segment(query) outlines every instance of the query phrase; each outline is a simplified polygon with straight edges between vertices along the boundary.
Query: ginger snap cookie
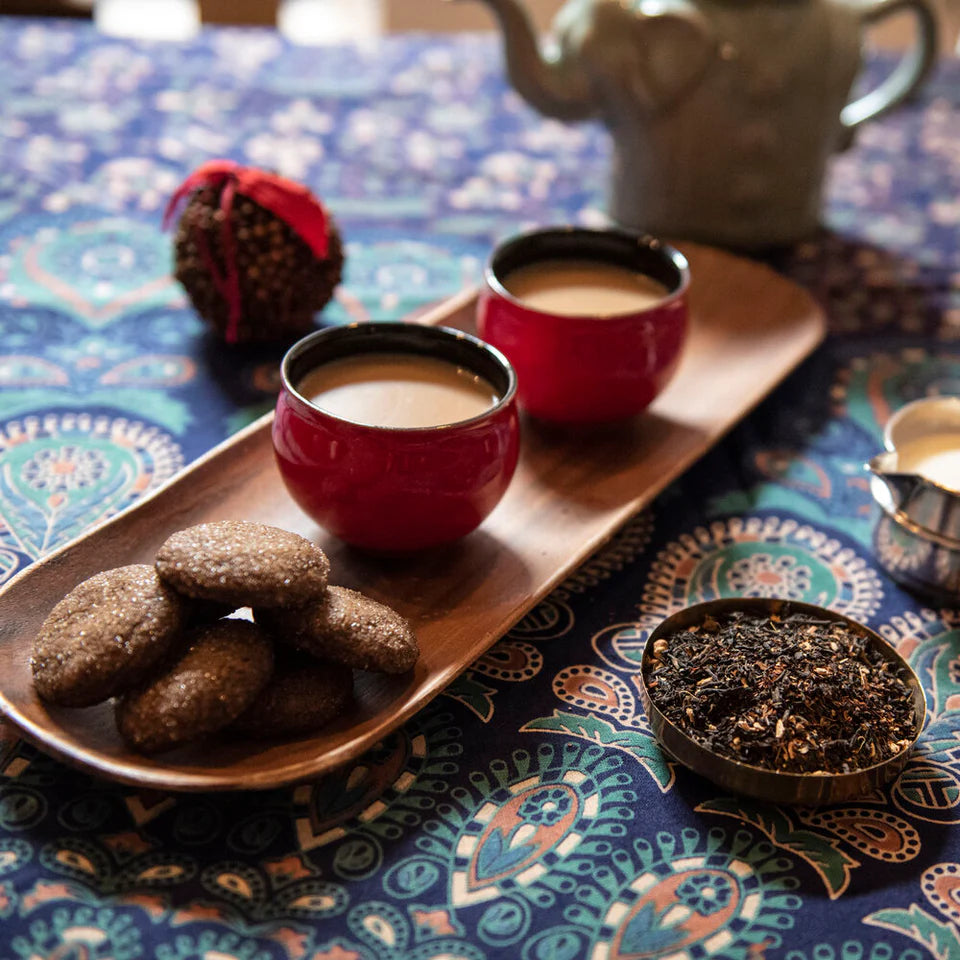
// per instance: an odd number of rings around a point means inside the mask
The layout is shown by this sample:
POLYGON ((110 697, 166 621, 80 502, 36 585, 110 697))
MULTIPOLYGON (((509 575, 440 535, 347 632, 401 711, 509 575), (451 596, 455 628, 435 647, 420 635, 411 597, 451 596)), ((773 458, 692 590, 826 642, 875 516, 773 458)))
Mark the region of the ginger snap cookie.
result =
POLYGON ((249 606, 271 607, 304 604, 324 595, 330 563, 321 548, 295 533, 252 521, 219 521, 195 526, 176 532, 166 540, 157 553, 156 568, 160 578, 180 592, 192 597, 215 601, 236 607, 249 606))
POLYGON ((116 705, 117 726, 124 741, 136 751, 151 754, 172 749, 224 728, 250 707, 271 678, 273 667, 273 645, 262 630, 251 622, 235 619, 226 619, 191 631, 184 655, 154 678, 124 695, 116 705))
POLYGON ((341 664, 322 662, 297 650, 278 648, 275 654, 276 659, 273 677, 254 702, 230 727, 231 731, 259 738, 287 737, 315 731, 334 719, 353 699, 353 673, 350 668, 341 664))
POLYGON ((277 642, 292 645, 320 659, 376 672, 402 673, 411 668, 419 657, 419 648, 414 634, 407 621, 392 609, 356 591, 337 586, 330 586, 322 601, 299 607, 255 610, 255 619, 268 629, 277 642))
POLYGON ((44 622, 35 640, 31 664, 35 688, 40 698, 62 706, 83 707, 99 703, 135 685, 166 658, 179 640, 189 612, 190 603, 161 581, 151 565, 137 564, 104 571, 84 581, 58 602, 44 622))

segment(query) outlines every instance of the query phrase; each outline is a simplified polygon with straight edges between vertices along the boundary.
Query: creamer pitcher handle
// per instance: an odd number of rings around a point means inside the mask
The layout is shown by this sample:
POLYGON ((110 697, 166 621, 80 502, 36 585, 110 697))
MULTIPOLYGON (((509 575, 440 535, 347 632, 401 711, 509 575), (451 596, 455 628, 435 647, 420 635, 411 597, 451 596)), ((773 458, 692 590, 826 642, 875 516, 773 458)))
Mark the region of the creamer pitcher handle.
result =
POLYGON ((867 6, 863 18, 864 23, 872 23, 889 15, 906 10, 914 13, 917 24, 917 39, 912 49, 908 51, 891 75, 875 89, 847 105, 841 112, 841 122, 851 130, 866 121, 879 116, 898 105, 913 93, 926 77, 936 57, 938 46, 938 33, 936 15, 927 0, 880 0, 867 6))

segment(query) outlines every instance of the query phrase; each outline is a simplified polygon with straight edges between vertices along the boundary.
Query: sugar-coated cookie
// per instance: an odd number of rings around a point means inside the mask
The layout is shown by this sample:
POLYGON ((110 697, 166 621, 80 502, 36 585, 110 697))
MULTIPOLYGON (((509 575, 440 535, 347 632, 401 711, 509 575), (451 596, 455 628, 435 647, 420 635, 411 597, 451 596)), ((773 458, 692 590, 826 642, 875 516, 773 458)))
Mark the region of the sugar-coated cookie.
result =
POLYGON ((135 685, 166 658, 180 638, 191 604, 161 581, 151 565, 137 564, 104 571, 84 581, 58 602, 44 622, 35 640, 31 663, 35 687, 39 697, 62 706, 81 707, 99 703, 135 685))
POLYGON ((281 648, 276 651, 276 661, 273 677, 254 702, 231 726, 232 731, 259 738, 283 737, 309 733, 317 730, 335 718, 351 702, 353 691, 353 673, 350 668, 340 664, 321 662, 310 656, 295 650, 281 648))
POLYGON ((156 569, 162 579, 177 590, 191 597, 215 601, 236 607, 249 606, 269 607, 304 604, 323 595, 327 584, 329 561, 321 549, 310 541, 292 532, 250 521, 220 521, 194 526, 175 533, 166 540, 157 553, 156 569))
POLYGON ((414 634, 408 622, 392 609, 356 591, 337 586, 330 586, 322 601, 300 607, 255 610, 255 619, 266 627, 277 642, 292 645, 320 659, 376 672, 401 673, 411 668, 419 657, 419 648, 414 634))
POLYGON ((150 754, 175 748, 226 727, 250 706, 271 678, 273 667, 273 645, 262 630, 251 622, 235 619, 226 619, 191 631, 184 655, 156 677, 124 695, 117 703, 116 720, 121 736, 133 749, 150 754))

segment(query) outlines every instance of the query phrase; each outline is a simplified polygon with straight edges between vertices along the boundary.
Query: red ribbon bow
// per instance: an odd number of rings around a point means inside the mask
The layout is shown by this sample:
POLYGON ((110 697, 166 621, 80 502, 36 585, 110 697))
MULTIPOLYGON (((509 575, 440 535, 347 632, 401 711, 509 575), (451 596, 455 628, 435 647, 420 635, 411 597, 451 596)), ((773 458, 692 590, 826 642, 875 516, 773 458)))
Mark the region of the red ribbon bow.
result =
POLYGON ((163 228, 168 229, 185 198, 194 191, 204 187, 222 188, 220 207, 224 214, 221 236, 225 268, 223 276, 214 263, 205 240, 199 230, 196 237, 200 253, 216 287, 228 304, 228 325, 225 335, 228 343, 237 343, 242 307, 239 278, 236 263, 230 215, 236 194, 249 198, 288 224, 307 244, 318 259, 324 259, 328 256, 329 240, 327 213, 307 188, 293 181, 255 168, 243 167, 230 160, 212 160, 198 167, 175 191, 164 212, 163 228))

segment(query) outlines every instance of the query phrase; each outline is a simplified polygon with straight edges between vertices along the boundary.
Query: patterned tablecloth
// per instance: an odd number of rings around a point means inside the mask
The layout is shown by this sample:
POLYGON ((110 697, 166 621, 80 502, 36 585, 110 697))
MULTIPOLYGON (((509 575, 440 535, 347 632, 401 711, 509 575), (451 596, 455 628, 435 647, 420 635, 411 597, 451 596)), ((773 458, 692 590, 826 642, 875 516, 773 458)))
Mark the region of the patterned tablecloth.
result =
MULTIPOLYGON (((244 960, 739 958, 810 960, 960 958, 960 612, 925 607, 878 572, 870 551, 870 507, 861 463, 876 451, 890 410, 919 395, 960 392, 960 63, 943 64, 917 103, 862 131, 855 148, 833 163, 826 231, 777 264, 824 302, 832 330, 828 343, 749 418, 412 721, 345 772, 295 789, 232 795, 159 795, 111 785, 66 769, 0 728, 0 958, 244 960), (858 803, 816 810, 769 806, 722 795, 657 752, 638 701, 636 655, 650 625, 685 603, 736 594, 779 595, 825 604, 874 626, 915 665, 929 693, 930 719, 914 759, 891 787, 858 803)), ((529 223, 597 221, 609 146, 599 128, 542 121, 506 89, 492 38, 396 39, 359 49, 291 49, 269 32, 216 31, 185 47, 106 40, 85 26, 0 21, 0 580, 144 494, 272 404, 277 358, 261 349, 227 351, 208 338, 170 276, 170 240, 157 227, 163 201, 186 172, 212 155, 273 167, 312 186, 332 207, 349 242, 347 278, 326 319, 396 318, 473 280, 494 239, 529 223)))

